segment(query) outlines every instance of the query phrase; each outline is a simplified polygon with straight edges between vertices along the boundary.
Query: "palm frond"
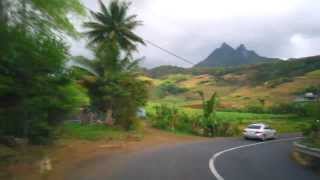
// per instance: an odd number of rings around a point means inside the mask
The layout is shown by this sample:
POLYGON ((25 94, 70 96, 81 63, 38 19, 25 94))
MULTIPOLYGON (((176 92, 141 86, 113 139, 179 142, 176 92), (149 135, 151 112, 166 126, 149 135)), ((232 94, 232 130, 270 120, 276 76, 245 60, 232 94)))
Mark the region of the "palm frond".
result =
POLYGON ((139 36, 132 32, 135 28, 142 24, 142 22, 136 20, 137 15, 128 15, 130 4, 126 2, 117 0, 112 0, 107 7, 101 0, 99 0, 101 12, 90 12, 94 19, 94 21, 84 23, 84 27, 88 28, 90 30, 84 34, 90 38, 90 45, 96 44, 99 46, 103 43, 110 42, 113 46, 130 53, 137 50, 137 44, 139 43, 145 45, 144 41, 139 36))
POLYGON ((73 63, 73 66, 83 69, 92 74, 96 76, 99 76, 98 72, 96 70, 96 66, 95 68, 94 61, 92 60, 90 60, 82 56, 76 56, 71 59, 73 63))
POLYGON ((102 13, 106 16, 110 17, 111 16, 109 11, 106 7, 102 1, 103 0, 99 0, 100 7, 102 11, 102 13))
POLYGON ((140 58, 133 61, 128 64, 126 68, 129 72, 130 71, 134 70, 134 71, 138 69, 139 68, 139 64, 146 58, 142 57, 144 58, 140 58))

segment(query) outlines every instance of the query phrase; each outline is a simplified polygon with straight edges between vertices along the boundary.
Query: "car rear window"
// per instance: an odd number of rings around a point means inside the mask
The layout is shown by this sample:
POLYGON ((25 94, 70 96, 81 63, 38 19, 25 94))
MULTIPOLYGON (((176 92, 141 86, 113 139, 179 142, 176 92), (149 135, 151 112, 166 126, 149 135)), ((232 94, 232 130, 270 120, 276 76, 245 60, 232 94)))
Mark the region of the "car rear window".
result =
POLYGON ((250 125, 249 124, 248 129, 260 129, 262 127, 258 125, 250 125))

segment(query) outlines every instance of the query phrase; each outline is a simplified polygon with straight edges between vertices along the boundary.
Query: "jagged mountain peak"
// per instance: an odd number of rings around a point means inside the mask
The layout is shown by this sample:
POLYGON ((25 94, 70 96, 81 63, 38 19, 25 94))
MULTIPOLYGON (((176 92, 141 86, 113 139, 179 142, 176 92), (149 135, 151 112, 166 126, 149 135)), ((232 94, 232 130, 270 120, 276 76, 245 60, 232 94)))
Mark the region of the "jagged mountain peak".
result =
POLYGON ((247 49, 245 45, 243 44, 242 44, 236 49, 239 51, 247 51, 247 49))
POLYGON ((230 45, 225 42, 223 43, 222 44, 220 48, 221 50, 221 48, 224 49, 224 48, 233 49, 230 45))
POLYGON ((244 44, 240 44, 237 48, 238 49, 233 49, 231 46, 224 42, 220 47, 216 49, 203 61, 197 64, 196 67, 212 67, 235 66, 247 64, 255 64, 265 62, 270 62, 274 61, 274 59, 263 57, 258 55, 255 51, 249 50, 248 50, 244 44))

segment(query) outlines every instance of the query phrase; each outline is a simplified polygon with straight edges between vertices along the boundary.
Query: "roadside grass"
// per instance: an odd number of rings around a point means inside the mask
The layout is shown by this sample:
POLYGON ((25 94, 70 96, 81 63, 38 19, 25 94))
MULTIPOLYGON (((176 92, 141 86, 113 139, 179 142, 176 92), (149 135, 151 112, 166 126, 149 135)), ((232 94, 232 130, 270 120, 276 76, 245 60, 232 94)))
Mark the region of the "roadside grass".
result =
POLYGON ((141 132, 129 131, 128 132, 118 128, 108 127, 104 125, 94 124, 86 124, 84 125, 77 123, 66 122, 62 128, 62 134, 63 138, 70 139, 76 139, 94 141, 99 140, 105 138, 111 140, 123 140, 127 138, 129 136, 134 136, 132 135, 138 136, 142 136, 141 132))

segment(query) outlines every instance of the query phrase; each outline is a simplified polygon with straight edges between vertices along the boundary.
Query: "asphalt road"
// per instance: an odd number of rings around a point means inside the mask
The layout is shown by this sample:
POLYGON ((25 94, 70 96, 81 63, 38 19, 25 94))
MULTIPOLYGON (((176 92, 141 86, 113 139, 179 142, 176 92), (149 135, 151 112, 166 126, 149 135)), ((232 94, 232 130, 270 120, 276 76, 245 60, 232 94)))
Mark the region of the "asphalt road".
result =
MULTIPOLYGON (((95 170, 86 175, 79 173, 79 177, 74 177, 69 179, 88 180, 166 180, 213 180, 217 178, 209 167, 209 161, 215 154, 230 148, 251 144, 260 143, 256 141, 250 141, 239 138, 224 138, 201 142, 177 145, 164 148, 149 150, 129 155, 118 161, 122 161, 121 165, 112 170, 112 174, 103 174, 104 170, 110 168, 103 166, 103 159, 97 159, 95 170)), ((222 154, 214 160, 214 168, 224 180, 315 180, 319 180, 320 177, 311 171, 298 165, 291 159, 292 143, 293 140, 278 142, 281 140, 294 137, 293 135, 279 137, 278 140, 272 140, 267 143, 230 151, 222 154)), ((114 159, 115 163, 118 160, 114 159)))

